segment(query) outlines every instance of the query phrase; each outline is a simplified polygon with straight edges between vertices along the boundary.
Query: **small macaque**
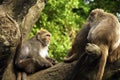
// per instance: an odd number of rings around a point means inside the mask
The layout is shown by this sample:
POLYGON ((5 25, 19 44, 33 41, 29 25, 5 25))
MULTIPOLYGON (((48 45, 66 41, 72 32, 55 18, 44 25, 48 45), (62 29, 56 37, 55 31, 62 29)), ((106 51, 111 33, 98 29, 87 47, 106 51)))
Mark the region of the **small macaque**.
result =
POLYGON ((50 43, 51 33, 44 29, 41 29, 37 34, 30 39, 24 42, 23 41, 21 47, 20 45, 20 50, 17 50, 19 51, 15 53, 17 53, 15 59, 15 66, 19 71, 24 72, 28 74, 31 74, 36 72, 40 70, 48 68, 56 64, 58 62, 53 59, 49 57, 48 52, 48 47, 50 43))

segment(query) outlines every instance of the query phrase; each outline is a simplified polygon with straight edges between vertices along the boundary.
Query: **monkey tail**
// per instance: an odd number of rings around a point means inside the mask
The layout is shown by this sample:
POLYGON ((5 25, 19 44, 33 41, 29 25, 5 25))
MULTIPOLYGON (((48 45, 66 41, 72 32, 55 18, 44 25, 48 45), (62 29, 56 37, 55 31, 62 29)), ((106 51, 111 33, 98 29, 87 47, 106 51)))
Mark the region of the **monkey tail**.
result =
POLYGON ((23 41, 23 36, 21 36, 20 39, 18 46, 16 48, 16 53, 15 51, 16 58, 18 54, 19 56, 21 48, 23 41))
POLYGON ((20 41, 16 49, 18 53, 19 52, 20 52, 23 41, 23 36, 21 36, 20 39, 20 41))
MULTIPOLYGON (((23 39, 22 35, 19 40, 19 42, 16 48, 16 49, 13 60, 13 66, 14 64, 13 68, 14 66, 14 71, 16 75, 16 79, 19 80, 18 78, 19 74, 18 76, 19 70, 18 72, 19 69, 17 67, 16 63, 17 63, 16 59, 17 59, 20 53, 21 48, 23 40, 23 39)), ((21 78, 21 77, 20 76, 20 78, 21 78)))
POLYGON ((14 59, 14 67, 16 67, 16 66, 15 63, 16 65, 16 60, 20 54, 21 47, 23 42, 23 37, 21 36, 18 44, 16 48, 14 59))

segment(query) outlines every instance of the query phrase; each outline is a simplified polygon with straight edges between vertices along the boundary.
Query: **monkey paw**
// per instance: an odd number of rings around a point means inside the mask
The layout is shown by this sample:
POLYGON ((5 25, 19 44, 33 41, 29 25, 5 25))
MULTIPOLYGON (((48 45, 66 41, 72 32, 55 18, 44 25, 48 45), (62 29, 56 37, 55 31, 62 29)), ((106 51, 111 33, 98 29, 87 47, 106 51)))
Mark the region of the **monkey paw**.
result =
POLYGON ((41 65, 41 67, 46 67, 47 68, 53 66, 51 63, 47 62, 39 62, 39 65, 41 65))
POLYGON ((54 65, 51 63, 47 64, 44 65, 47 67, 52 67, 54 65))
POLYGON ((88 55, 96 56, 100 56, 101 55, 101 51, 100 47, 95 44, 89 43, 87 43, 85 50, 88 55))

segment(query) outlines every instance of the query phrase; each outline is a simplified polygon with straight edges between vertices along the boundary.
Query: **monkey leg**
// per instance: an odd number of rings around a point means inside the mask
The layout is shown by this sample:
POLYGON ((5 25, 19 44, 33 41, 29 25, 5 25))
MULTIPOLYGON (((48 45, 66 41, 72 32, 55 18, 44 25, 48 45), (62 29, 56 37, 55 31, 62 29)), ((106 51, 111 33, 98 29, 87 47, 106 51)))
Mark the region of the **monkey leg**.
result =
POLYGON ((69 57, 65 57, 64 60, 64 62, 71 62, 75 60, 79 59, 79 55, 76 53, 75 53, 69 57))
POLYGON ((22 73, 21 72, 17 72, 17 80, 21 80, 22 78, 22 73))
POLYGON ((108 54, 108 47, 104 45, 101 45, 99 46, 102 52, 102 54, 100 60, 99 67, 97 75, 96 80, 102 80, 103 74, 104 74, 104 70, 106 65, 108 54))
POLYGON ((17 61, 16 64, 19 68, 23 68, 27 66, 26 64, 31 64, 29 63, 34 62, 34 59, 32 58, 27 58, 29 59, 25 59, 17 61))
POLYGON ((27 80, 27 74, 24 72, 22 72, 22 79, 20 80, 27 80))

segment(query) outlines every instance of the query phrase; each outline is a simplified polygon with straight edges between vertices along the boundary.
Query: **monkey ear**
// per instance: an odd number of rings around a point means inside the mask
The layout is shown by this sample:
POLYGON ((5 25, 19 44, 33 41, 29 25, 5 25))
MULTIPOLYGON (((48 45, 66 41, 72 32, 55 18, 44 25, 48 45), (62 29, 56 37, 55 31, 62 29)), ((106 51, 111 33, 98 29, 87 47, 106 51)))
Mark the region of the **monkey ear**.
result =
POLYGON ((94 15, 95 17, 95 14, 97 13, 93 12, 89 15, 93 17, 94 15))
POLYGON ((89 16, 89 19, 92 23, 94 21, 97 15, 97 13, 93 11, 92 11, 89 16))
POLYGON ((36 36, 37 41, 38 40, 41 40, 41 37, 39 32, 36 36))

